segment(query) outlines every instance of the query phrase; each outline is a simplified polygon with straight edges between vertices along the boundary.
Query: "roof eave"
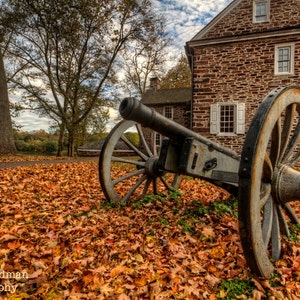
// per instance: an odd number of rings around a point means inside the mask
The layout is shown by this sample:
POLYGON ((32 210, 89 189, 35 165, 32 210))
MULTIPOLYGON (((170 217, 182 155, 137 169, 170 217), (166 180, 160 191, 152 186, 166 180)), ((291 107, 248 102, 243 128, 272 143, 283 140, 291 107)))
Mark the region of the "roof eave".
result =
POLYGON ((293 29, 282 30, 270 31, 266 32, 254 33, 242 35, 231 36, 206 39, 192 40, 186 43, 186 47, 190 49, 199 46, 203 46, 220 44, 225 43, 239 42, 246 41, 276 37, 281 37, 295 35, 299 35, 300 33, 300 28, 291 28, 293 29))
POLYGON ((204 27, 191 39, 191 42, 194 41, 198 40, 203 38, 209 30, 213 27, 222 19, 234 9, 242 0, 234 0, 226 7, 215 17, 204 27))

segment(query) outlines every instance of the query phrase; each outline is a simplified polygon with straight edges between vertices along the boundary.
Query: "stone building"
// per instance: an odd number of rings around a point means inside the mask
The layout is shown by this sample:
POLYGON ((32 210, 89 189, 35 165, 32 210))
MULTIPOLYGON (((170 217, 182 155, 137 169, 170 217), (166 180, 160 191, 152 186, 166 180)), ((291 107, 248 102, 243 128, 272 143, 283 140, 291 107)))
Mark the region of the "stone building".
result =
POLYGON ((261 102, 270 91, 279 86, 300 85, 300 0, 234 0, 218 15, 186 44, 186 50, 191 66, 193 79, 191 117, 192 129, 200 134, 231 148, 240 153, 249 124, 261 102))
MULTIPOLYGON (((155 77, 150 79, 150 86, 148 90, 143 94, 141 102, 146 105, 153 108, 158 112, 168 118, 188 128, 191 128, 191 105, 192 95, 191 88, 183 88, 161 89, 159 84, 160 82, 158 78, 155 77)), ((159 150, 163 137, 159 134, 145 127, 143 130, 146 140, 155 148, 159 150)))

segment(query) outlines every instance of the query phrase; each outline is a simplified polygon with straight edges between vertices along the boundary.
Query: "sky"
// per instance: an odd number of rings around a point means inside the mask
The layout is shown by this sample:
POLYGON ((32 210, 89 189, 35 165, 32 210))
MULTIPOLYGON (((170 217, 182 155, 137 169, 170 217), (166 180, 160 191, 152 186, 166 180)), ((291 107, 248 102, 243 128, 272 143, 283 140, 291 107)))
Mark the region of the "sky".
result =
MULTIPOLYGON (((158 12, 163 12, 166 19, 166 31, 170 36, 173 43, 169 50, 170 55, 169 59, 170 65, 174 64, 180 53, 184 51, 185 44, 195 36, 204 26, 208 24, 210 20, 223 10, 232 0, 152 0, 154 9, 158 12)), ((50 126, 50 123, 47 118, 40 118, 35 114, 28 112, 24 112, 18 117, 13 119, 17 124, 22 126, 21 130, 26 131, 38 130, 41 129, 48 130, 50 126)), ((112 120, 116 117, 117 113, 112 110, 111 115, 112 120)), ((110 122, 108 128, 109 131, 112 127, 113 122, 110 122)))
POLYGON ((154 8, 161 12, 165 12, 166 22, 166 30, 171 36, 174 43, 173 50, 176 51, 183 51, 186 42, 190 40, 206 25, 233 0, 152 0, 154 4, 154 8))

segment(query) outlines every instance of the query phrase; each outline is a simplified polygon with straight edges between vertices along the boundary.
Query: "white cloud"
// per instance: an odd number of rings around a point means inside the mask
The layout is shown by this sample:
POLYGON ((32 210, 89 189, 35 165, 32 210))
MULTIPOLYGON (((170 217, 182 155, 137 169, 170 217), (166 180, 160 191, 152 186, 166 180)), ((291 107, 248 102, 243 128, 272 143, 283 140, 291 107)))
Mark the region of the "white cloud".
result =
POLYGON ((109 120, 107 125, 106 126, 107 131, 110 131, 118 122, 118 118, 119 120, 120 116, 118 112, 119 111, 113 108, 109 108, 110 120, 109 120))
POLYGON ((16 125, 21 126, 21 130, 24 131, 33 131, 41 129, 48 130, 50 126, 50 122, 48 118, 44 117, 38 117, 38 115, 33 113, 29 111, 25 111, 21 113, 19 117, 15 117, 14 120, 16 124, 16 125))
POLYGON ((171 36, 175 38, 175 47, 179 49, 183 49, 184 45, 188 41, 202 29, 208 22, 225 8, 233 0, 155 0, 154 5, 155 9, 159 12, 163 12, 167 20, 167 29, 171 36))

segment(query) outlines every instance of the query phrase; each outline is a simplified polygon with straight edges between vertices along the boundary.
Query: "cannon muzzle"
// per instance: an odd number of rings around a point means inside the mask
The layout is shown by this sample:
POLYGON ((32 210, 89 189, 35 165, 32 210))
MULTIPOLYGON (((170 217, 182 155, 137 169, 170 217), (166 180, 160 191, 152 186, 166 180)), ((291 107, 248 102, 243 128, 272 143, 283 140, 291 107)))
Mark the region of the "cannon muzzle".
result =
POLYGON ((135 99, 131 98, 126 98, 120 103, 119 111, 122 117, 127 120, 131 120, 135 121, 145 127, 151 128, 153 130, 172 140, 172 141, 183 142, 186 137, 194 137, 199 136, 192 131, 168 118, 165 117, 157 112, 152 108, 148 107, 144 105, 139 101, 135 99))
POLYGON ((176 143, 183 143, 186 138, 193 138, 201 142, 209 147, 210 151, 215 150, 225 153, 233 157, 238 157, 237 153, 227 148, 224 148, 219 145, 179 124, 170 119, 165 117, 157 112, 152 108, 148 107, 144 105, 139 101, 135 99, 131 98, 126 98, 120 103, 119 111, 122 117, 127 120, 131 120, 141 124, 142 126, 147 127, 161 134, 176 143))

